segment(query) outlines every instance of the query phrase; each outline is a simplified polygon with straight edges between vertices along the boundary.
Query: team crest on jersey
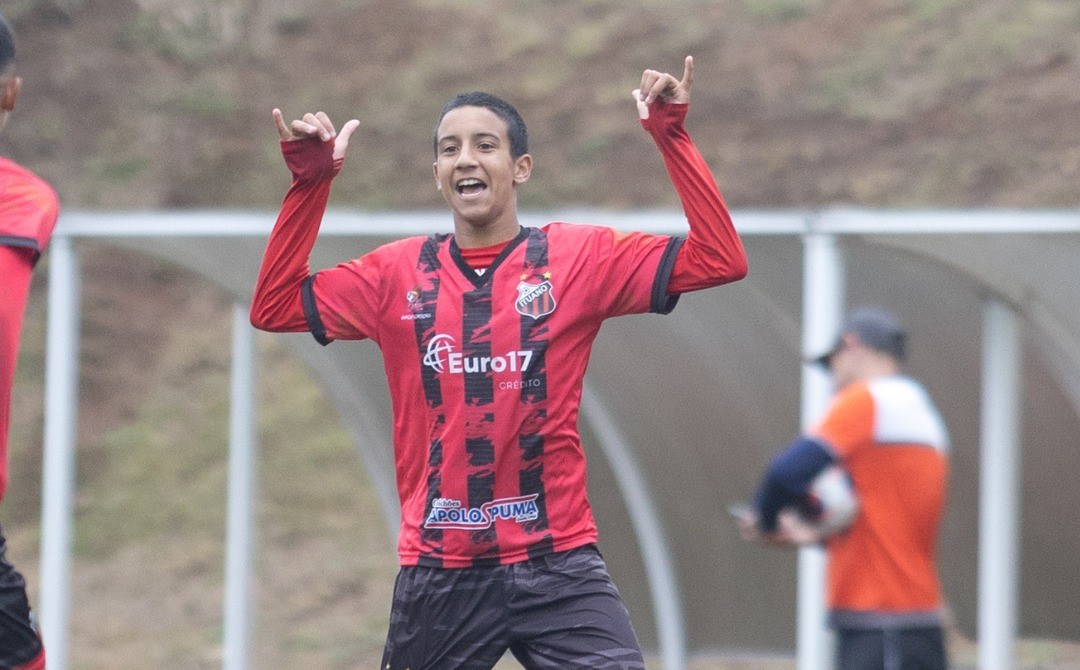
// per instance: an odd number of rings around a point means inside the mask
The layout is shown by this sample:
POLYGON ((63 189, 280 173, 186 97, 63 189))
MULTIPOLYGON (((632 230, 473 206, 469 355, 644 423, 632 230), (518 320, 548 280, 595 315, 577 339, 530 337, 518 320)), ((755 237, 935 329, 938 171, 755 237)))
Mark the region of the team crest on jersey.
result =
POLYGON ((545 272, 542 276, 530 278, 523 274, 517 288, 518 296, 515 302, 515 309, 521 314, 535 319, 553 312, 556 307, 556 301, 553 291, 553 286, 550 280, 551 272, 545 272))

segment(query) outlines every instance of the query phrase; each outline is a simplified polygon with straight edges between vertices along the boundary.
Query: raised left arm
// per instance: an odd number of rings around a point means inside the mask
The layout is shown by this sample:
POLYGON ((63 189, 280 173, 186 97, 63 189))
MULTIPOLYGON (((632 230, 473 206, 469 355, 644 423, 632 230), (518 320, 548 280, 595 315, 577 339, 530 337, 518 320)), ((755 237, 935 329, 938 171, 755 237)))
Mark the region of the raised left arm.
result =
POLYGON ((690 229, 686 241, 679 250, 668 286, 668 294, 674 295, 736 281, 746 276, 748 268, 745 250, 717 185, 704 159, 692 141, 684 126, 693 78, 693 58, 688 56, 685 62, 683 78, 679 80, 669 74, 648 70, 643 73, 641 87, 633 92, 642 126, 650 133, 660 150, 670 177, 682 204, 690 229))

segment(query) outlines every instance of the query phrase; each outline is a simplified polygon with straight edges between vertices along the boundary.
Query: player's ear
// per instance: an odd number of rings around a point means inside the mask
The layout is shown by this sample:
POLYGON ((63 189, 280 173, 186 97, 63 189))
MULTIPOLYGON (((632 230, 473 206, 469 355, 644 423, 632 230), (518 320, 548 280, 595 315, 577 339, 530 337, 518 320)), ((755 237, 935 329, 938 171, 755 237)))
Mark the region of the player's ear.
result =
POLYGON ((433 164, 433 172, 437 190, 441 191, 441 181, 439 175, 438 163, 436 160, 433 164))
POLYGON ((531 174, 532 166, 532 159, 531 155, 526 153, 515 159, 514 172, 514 181, 515 185, 522 184, 528 180, 531 174))
POLYGON ((8 112, 14 109, 16 100, 21 87, 21 77, 13 76, 4 78, 0 87, 0 110, 8 112))

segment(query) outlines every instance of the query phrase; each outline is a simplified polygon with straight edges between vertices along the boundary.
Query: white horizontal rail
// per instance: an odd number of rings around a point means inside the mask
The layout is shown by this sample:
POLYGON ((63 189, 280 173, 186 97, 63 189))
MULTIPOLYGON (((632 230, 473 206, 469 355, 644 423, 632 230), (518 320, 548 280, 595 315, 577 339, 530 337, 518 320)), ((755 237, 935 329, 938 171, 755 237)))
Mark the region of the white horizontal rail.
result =
MULTIPOLYGON (((811 232, 842 235, 973 234, 1039 234, 1080 232, 1080 210, 895 210, 835 208, 820 211, 798 210, 735 210, 732 215, 740 234, 748 236, 765 235, 799 235, 811 232)), ((96 211, 73 210, 61 214, 56 234, 69 237, 115 238, 120 237, 205 236, 266 237, 272 226, 277 213, 266 211, 194 210, 176 211, 96 211)), ((450 231, 453 223, 447 213, 431 211, 368 212, 329 210, 324 219, 320 235, 329 236, 373 235, 394 237, 450 231)), ((684 233, 687 227, 684 215, 676 210, 624 211, 579 209, 541 212, 520 212, 523 225, 536 226, 559 220, 608 225, 626 230, 640 230, 661 233, 684 233)))

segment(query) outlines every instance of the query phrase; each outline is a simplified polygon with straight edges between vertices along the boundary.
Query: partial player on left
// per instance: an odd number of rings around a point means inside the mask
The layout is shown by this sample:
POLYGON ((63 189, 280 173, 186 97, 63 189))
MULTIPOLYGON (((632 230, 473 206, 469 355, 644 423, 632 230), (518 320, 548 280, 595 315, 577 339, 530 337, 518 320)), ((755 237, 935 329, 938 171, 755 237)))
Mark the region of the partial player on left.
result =
MULTIPOLYGON (((0 158, 0 502, 8 484, 7 455, 12 389, 20 336, 32 271, 49 240, 58 217, 59 207, 55 192, 47 183, 28 170, 8 159, 0 158)), ((45 652, 29 605, 24 578, 6 558, 6 543, 0 528, 0 670, 44 670, 45 652)), ((20 91, 21 79, 16 73, 16 51, 11 25, 0 14, 0 131, 4 128, 20 91)))

